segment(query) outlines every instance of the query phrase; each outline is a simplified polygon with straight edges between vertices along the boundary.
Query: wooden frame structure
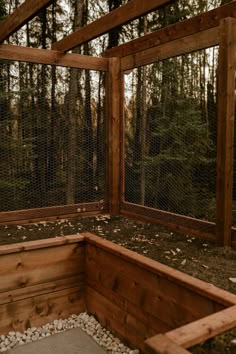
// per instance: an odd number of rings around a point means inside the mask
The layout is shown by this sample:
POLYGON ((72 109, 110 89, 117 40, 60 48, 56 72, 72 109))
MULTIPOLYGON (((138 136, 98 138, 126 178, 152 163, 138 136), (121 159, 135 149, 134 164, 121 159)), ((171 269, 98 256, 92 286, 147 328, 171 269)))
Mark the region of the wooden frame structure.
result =
MULTIPOLYGON (((124 215, 145 221, 163 224, 176 230, 197 236, 207 240, 214 241, 219 245, 231 246, 236 247, 236 228, 232 227, 233 150, 234 126, 234 97, 236 37, 236 2, 233 2, 179 23, 174 24, 112 49, 103 52, 103 58, 90 57, 77 54, 64 54, 69 50, 151 11, 171 2, 167 0, 154 0, 146 2, 138 0, 131 0, 130 2, 54 44, 52 50, 46 50, 12 46, 4 44, 0 45, 0 59, 24 61, 94 70, 99 70, 107 72, 107 133, 107 198, 106 202, 47 208, 42 209, 0 213, 0 222, 32 221, 41 218, 61 217, 67 215, 89 214, 107 211, 114 215, 124 215), (124 200, 124 133, 123 129, 124 79, 124 73, 128 70, 179 55, 210 47, 219 45, 219 56, 218 99, 219 105, 218 118, 217 171, 217 218, 216 223, 209 222, 129 203, 124 200)), ((50 4, 51 0, 35 1, 33 6, 32 1, 27 0, 20 8, 0 25, 0 43, 29 20, 42 8, 50 4)))
POLYGON ((60 318, 65 318, 72 313, 78 314, 85 311, 96 316, 100 322, 132 347, 139 348, 143 353, 150 354, 180 354, 189 353, 186 349, 235 326, 236 322, 236 296, 230 293, 133 252, 111 242, 102 239, 89 233, 68 236, 4 246, 0 246, 1 281, 0 286, 0 333, 4 334, 10 331, 23 331, 30 326, 41 326, 50 321, 60 318))

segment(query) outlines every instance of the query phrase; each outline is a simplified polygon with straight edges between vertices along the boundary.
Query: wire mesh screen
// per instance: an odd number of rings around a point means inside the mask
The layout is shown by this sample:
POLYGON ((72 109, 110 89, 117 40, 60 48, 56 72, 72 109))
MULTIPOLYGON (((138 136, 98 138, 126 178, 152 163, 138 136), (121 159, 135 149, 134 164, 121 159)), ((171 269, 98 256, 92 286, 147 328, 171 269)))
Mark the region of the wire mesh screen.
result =
POLYGON ((99 201, 104 198, 105 181, 104 146, 104 98, 105 74, 101 72, 70 68, 5 61, 0 61, 0 211, 5 211, 79 203, 99 201))
POLYGON ((218 46, 195 52, 157 62, 134 70, 125 76, 125 201, 174 213, 207 220, 215 220, 216 198, 216 136, 217 114, 217 82, 218 46))

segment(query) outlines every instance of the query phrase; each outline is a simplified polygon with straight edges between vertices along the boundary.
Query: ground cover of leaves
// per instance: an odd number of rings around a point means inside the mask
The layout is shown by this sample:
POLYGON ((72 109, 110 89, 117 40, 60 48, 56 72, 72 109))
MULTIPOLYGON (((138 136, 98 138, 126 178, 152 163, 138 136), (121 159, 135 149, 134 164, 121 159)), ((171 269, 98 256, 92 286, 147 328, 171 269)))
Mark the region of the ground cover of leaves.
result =
MULTIPOLYGON (((164 227, 135 221, 122 217, 111 217, 107 215, 87 218, 75 218, 67 220, 59 220, 52 222, 41 222, 32 224, 18 225, 0 225, 0 245, 22 242, 60 236, 80 233, 88 231, 160 262, 231 292, 236 294, 236 251, 229 248, 220 248, 200 239, 184 235, 174 233, 164 227)), ((195 354, 224 354, 228 353, 232 354, 236 354, 236 328, 227 332, 189 350, 195 354)))

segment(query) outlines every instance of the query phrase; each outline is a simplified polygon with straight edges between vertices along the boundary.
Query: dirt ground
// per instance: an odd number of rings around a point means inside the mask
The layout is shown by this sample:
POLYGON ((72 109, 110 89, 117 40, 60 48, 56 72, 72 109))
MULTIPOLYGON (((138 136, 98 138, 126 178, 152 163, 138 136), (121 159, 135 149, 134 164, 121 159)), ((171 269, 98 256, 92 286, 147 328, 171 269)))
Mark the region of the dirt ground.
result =
MULTIPOLYGON (((0 245, 73 234, 89 231, 97 235, 121 245, 174 268, 215 285, 236 294, 236 252, 228 248, 218 248, 208 242, 186 235, 182 235, 174 233, 161 226, 154 225, 135 221, 121 217, 111 218, 105 214, 101 216, 86 218, 75 218, 68 220, 60 220, 53 222, 43 222, 25 225, 0 225, 0 245)), ((191 353, 198 354, 203 354, 207 353, 214 354, 236 354, 236 328, 190 349, 191 353)))

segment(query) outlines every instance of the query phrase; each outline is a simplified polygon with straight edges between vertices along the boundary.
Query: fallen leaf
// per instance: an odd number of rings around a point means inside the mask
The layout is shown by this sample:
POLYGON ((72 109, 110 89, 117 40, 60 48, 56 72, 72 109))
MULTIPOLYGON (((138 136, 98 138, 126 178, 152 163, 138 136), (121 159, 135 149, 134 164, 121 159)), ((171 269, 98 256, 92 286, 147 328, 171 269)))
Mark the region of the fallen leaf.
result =
POLYGON ((185 258, 181 263, 181 265, 185 265, 187 261, 186 260, 185 258))
POLYGON ((234 283, 236 283, 236 278, 229 278, 230 281, 234 283))
POLYGON ((210 268, 209 267, 203 264, 200 265, 206 269, 210 268))

